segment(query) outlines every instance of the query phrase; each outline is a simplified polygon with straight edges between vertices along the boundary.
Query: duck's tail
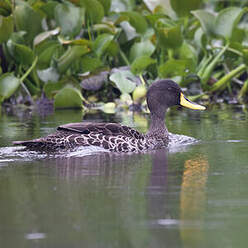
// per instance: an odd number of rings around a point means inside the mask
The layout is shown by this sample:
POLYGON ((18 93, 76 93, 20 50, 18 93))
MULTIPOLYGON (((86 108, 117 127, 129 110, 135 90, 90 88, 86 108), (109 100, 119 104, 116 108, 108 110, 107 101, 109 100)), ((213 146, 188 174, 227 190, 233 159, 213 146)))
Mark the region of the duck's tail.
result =
POLYGON ((28 148, 37 148, 41 146, 42 145, 42 141, 39 139, 33 139, 35 140, 19 141, 13 141, 12 144, 15 145, 20 146, 24 146, 28 148))

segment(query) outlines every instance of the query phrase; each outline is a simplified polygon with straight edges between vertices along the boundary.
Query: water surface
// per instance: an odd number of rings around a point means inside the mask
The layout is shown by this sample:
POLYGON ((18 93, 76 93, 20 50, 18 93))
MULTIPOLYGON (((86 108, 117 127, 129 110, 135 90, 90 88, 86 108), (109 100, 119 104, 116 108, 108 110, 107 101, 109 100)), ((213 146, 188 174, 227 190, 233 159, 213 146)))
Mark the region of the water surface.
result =
POLYGON ((82 156, 49 156, 15 151, 10 147, 13 140, 30 139, 49 134, 60 124, 85 120, 92 121, 110 121, 119 122, 136 128, 144 133, 148 126, 148 116, 121 112, 115 115, 108 115, 100 113, 84 114, 80 111, 57 111, 48 115, 35 112, 17 110, 7 114, 3 112, 0 122, 0 247, 96 247, 100 248, 113 247, 155 248, 160 247, 178 248, 183 247, 196 248, 213 247, 247 247, 248 238, 246 234, 248 219, 248 155, 247 151, 248 141, 248 115, 239 107, 215 107, 204 112, 182 111, 173 110, 168 113, 166 121, 168 129, 172 132, 191 136, 201 140, 196 144, 178 147, 169 151, 164 149, 143 154, 114 154, 89 150, 82 156))

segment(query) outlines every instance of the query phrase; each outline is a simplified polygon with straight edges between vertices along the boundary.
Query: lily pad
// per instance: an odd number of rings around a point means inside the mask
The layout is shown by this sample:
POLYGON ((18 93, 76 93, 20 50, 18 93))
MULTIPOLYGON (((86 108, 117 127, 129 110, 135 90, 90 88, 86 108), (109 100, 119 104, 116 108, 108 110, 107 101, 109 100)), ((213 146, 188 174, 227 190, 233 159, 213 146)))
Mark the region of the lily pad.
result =
POLYGON ((55 9, 55 19, 58 26, 61 27, 61 34, 63 35, 74 36, 78 34, 79 34, 81 28, 84 21, 84 16, 83 9, 79 8, 68 2, 66 2, 62 4, 58 4, 55 9))
POLYGON ((89 48, 85 46, 71 46, 73 47, 69 47, 67 51, 59 58, 58 63, 58 71, 61 73, 65 72, 72 64, 75 60, 79 58, 83 55, 89 52, 89 48))
POLYGON ((231 38, 235 28, 240 20, 240 19, 245 12, 246 11, 248 11, 246 9, 242 9, 237 7, 228 7, 230 8, 226 8, 219 12, 215 22, 215 27, 214 29, 216 34, 225 38, 229 40, 231 38))
POLYGON ((169 78, 180 75, 182 76, 186 76, 188 74, 193 71, 193 64, 191 59, 183 59, 179 60, 171 59, 165 63, 159 66, 158 73, 159 71, 159 77, 162 78, 169 78))
POLYGON ((11 54, 16 61, 18 63, 26 65, 31 65, 34 59, 34 54, 32 50, 27 46, 26 45, 18 44, 14 42, 11 40, 9 40, 7 44, 9 50, 11 50, 11 54))
POLYGON ((214 35, 215 16, 214 14, 209 12, 210 11, 202 10, 196 10, 191 12, 199 21, 201 25, 204 32, 209 35, 214 35))
POLYGON ((2 101, 9 98, 10 96, 14 94, 14 93, 18 88, 21 83, 21 81, 11 73, 5 73, 0 76, 0 97, 1 101, 2 101))
POLYGON ((113 35, 107 34, 102 34, 101 36, 100 34, 94 42, 93 47, 94 52, 96 53, 98 57, 101 57, 106 51, 110 45, 114 37, 113 35))
POLYGON ((62 89, 55 95, 54 102, 54 106, 56 109, 61 108, 82 108, 82 100, 83 98, 80 91, 77 89, 70 87, 66 87, 62 89))
POLYGON ((189 15, 191 10, 193 10, 198 9, 203 2, 202 0, 187 0, 187 2, 184 1, 186 0, 170 0, 171 7, 172 7, 175 12, 176 12, 178 16, 185 16, 189 15))
POLYGON ((17 31, 26 31, 25 39, 29 42, 33 41, 34 37, 42 31, 41 23, 42 19, 41 15, 30 6, 30 5, 23 1, 18 1, 18 3, 14 11, 13 15, 15 20, 15 24, 17 31))
POLYGON ((138 12, 132 11, 128 11, 130 12, 124 12, 122 13, 123 15, 128 17, 128 22, 135 28, 138 33, 142 33, 142 34, 146 32, 148 26, 147 23, 146 19, 138 12))
POLYGON ((13 17, 11 16, 6 17, 0 16, 0 44, 7 41, 12 33, 14 29, 13 17))
POLYGON ((151 56, 155 50, 155 46, 153 44, 150 40, 147 40, 139 42, 133 43, 135 44, 131 47, 130 54, 130 61, 132 61, 132 62, 137 58, 143 56, 151 56))
POLYGON ((136 87, 136 77, 129 71, 119 71, 114 73, 110 76, 110 80, 115 83, 118 89, 123 93, 131 93, 136 87))
POLYGON ((56 28, 56 29, 40 33, 40 34, 36 36, 33 43, 34 45, 35 46, 42 42, 48 38, 52 36, 54 36, 58 34, 59 34, 60 30, 60 28, 56 28))
POLYGON ((99 1, 95 0, 81 0, 80 3, 86 10, 86 16, 89 20, 89 22, 94 24, 96 23, 100 23, 104 16, 104 8, 102 4, 99 1))
POLYGON ((42 81, 46 83, 47 82, 51 81, 53 82, 57 82, 59 79, 59 75, 56 69, 52 67, 49 67, 49 68, 42 70, 37 70, 37 73, 39 77, 42 81))
POLYGON ((156 30, 159 43, 159 46, 163 48, 164 49, 175 49, 181 46, 183 42, 183 38, 181 28, 181 24, 168 24, 166 19, 159 19, 156 23, 156 30))
POLYGON ((142 73, 149 65, 157 63, 156 62, 156 60, 151 58, 148 56, 143 56, 136 58, 132 64, 131 65, 131 69, 132 73, 135 73, 133 74, 138 75, 142 73))

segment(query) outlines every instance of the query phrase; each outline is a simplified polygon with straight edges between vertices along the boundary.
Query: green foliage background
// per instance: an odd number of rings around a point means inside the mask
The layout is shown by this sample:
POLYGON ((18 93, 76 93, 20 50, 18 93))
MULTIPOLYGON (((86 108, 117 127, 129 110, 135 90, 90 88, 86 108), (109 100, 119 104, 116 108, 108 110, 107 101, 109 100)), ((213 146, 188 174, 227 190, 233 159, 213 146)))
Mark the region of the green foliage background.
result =
POLYGON ((215 97, 234 96, 242 103, 247 100, 248 83, 247 74, 248 52, 248 18, 246 1, 217 1, 187 0, 187 4, 181 0, 165 1, 133 0, 71 0, 67 1, 41 0, 1 0, 0 5, 0 102, 4 103, 13 98, 18 102, 33 101, 38 98, 44 93, 47 98, 54 99, 56 108, 89 106, 89 101, 97 102, 101 101, 108 102, 114 101, 119 97, 121 102, 129 104, 133 101, 141 102, 145 94, 145 88, 153 81, 159 78, 172 78, 181 86, 189 90, 192 83, 198 84, 199 89, 196 94, 191 96, 193 100, 202 99, 210 101, 215 97))

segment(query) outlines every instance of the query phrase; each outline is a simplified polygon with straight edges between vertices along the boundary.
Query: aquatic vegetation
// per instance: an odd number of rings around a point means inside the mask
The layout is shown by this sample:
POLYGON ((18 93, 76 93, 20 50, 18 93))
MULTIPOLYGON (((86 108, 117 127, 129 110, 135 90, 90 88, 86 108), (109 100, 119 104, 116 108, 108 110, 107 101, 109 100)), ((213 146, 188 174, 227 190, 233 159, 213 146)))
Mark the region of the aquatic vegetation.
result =
POLYGON ((228 99, 229 96, 242 103, 247 101, 248 26, 247 3, 243 2, 228 2, 193 0, 187 1, 187 7, 179 0, 168 1, 130 0, 79 0, 57 1, 34 0, 30 1, 18 0, 14 1, 4 0, 0 2, 0 102, 32 103, 43 95, 55 101, 54 108, 80 107, 88 107, 101 102, 113 102, 118 100, 118 104, 125 104, 130 101, 122 101, 124 95, 132 97, 135 103, 142 104, 143 96, 146 87, 154 80, 160 78, 171 78, 187 90, 192 99, 228 99), (198 90, 192 93, 192 85, 196 85, 198 90))

